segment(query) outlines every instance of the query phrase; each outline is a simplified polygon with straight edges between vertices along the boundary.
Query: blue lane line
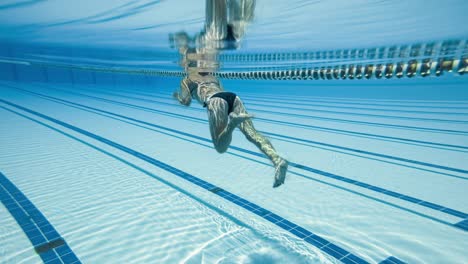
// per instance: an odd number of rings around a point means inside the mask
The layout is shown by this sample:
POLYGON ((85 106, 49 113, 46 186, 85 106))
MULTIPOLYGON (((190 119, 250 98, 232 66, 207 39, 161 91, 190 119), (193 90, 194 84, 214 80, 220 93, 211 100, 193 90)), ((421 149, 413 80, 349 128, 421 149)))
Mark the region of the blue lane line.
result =
MULTIPOLYGON (((140 167, 105 150, 87 142, 50 125, 44 123, 38 120, 20 113, 11 109, 7 108, 1 105, 0 108, 17 115, 45 127, 66 137, 76 141, 83 144, 88 147, 112 158, 146 175, 171 188, 181 193, 199 203, 203 205, 207 208, 230 220, 236 224, 242 227, 249 228, 246 224, 229 214, 215 206, 210 204, 186 191, 186 190, 179 187, 148 171, 140 167)), ((257 235, 257 231, 253 229, 250 229, 253 233, 257 235)))
POLYGON ((175 175, 215 194, 255 214, 285 230, 314 246, 320 249, 331 256, 344 263, 368 263, 367 261, 355 255, 325 239, 320 236, 309 231, 304 228, 293 223, 263 208, 240 197, 221 188, 199 178, 137 151, 131 149, 122 145, 80 128, 29 109, 1 99, 0 101, 4 103, 62 126, 111 146, 143 160, 175 175))
POLYGON ((464 220, 459 222, 455 224, 455 226, 465 231, 468 231, 468 219, 466 219, 464 220))
MULTIPOLYGON (((432 128, 419 127, 402 125, 389 124, 361 121, 343 119, 322 117, 318 116, 311 116, 299 114, 289 113, 285 113, 274 111, 255 109, 254 110, 258 112, 263 112, 269 114, 275 114, 280 115, 293 116, 302 118, 322 120, 329 121, 345 123, 350 123, 354 124, 374 126, 381 127, 385 127, 414 130, 430 132, 441 133, 466 134, 468 134, 468 131, 453 130, 432 128)), ((73 92, 69 92, 85 96, 98 98, 100 97, 96 97, 79 93, 73 92)), ((290 123, 299 126, 308 127, 308 125, 302 124, 290 123)), ((255 118, 258 120, 265 120, 276 121, 264 118, 255 118)), ((284 122, 285 124, 291 122, 284 122)), ((143 100, 149 100, 148 98, 143 100)), ((158 102, 157 100, 152 102, 158 102)), ((99 99, 108 100, 101 98, 99 99)), ((113 101, 112 99, 108 101, 113 101)), ((113 102, 118 102, 117 100, 113 102)))
POLYGON ((389 109, 389 107, 419 108, 424 108, 445 109, 461 111, 468 109, 468 107, 458 107, 436 106, 398 105, 367 104, 358 103, 354 105, 362 106, 366 105, 384 107, 388 108, 376 108, 362 107, 342 106, 344 105, 353 103, 339 102, 328 102, 328 104, 314 104, 320 101, 312 101, 315 103, 309 103, 293 102, 282 100, 268 100, 254 99, 249 96, 244 96, 246 99, 246 101, 260 102, 272 104, 272 103, 276 103, 288 105, 294 105, 298 106, 302 105, 307 106, 329 108, 336 108, 356 110, 374 111, 397 112, 407 113, 426 114, 456 115, 464 115, 467 113, 457 112, 439 112, 431 111, 411 110, 389 109))
MULTIPOLYGON (((412 203, 454 216, 462 218, 467 218, 468 214, 464 213, 460 211, 426 201, 379 187, 327 172, 312 168, 301 164, 290 162, 290 166, 324 176, 330 178, 351 184, 373 191, 412 203)), ((153 127, 196 139, 209 143, 211 143, 211 140, 173 129, 125 116, 117 114, 107 111, 73 102, 25 90, 19 88, 15 88, 17 89, 43 97, 52 100, 74 105, 84 108, 132 121, 153 127)), ((234 146, 230 146, 230 148, 241 152, 250 154, 262 158, 266 159, 265 155, 238 147, 234 146)), ((267 134, 272 134, 270 133, 263 132, 267 134)))
MULTIPOLYGON (((410 110, 388 109, 369 108, 355 107, 333 106, 327 106, 312 104, 304 104, 302 105, 315 107, 334 108, 349 109, 353 110, 372 111, 377 111, 397 113, 425 114, 442 115, 453 115, 457 116, 460 115, 464 116, 468 115, 468 113, 452 112, 438 112, 424 111, 410 110)), ((321 112, 325 112, 341 114, 351 114, 368 115, 363 113, 354 113, 335 111, 324 110, 312 109, 306 109, 295 107, 283 106, 279 106, 270 104, 254 103, 247 103, 251 105, 256 105, 266 107, 275 107, 287 109, 299 110, 304 111, 321 112)), ((396 118, 398 116, 377 115, 375 116, 384 117, 396 118)), ((283 100, 279 102, 275 102, 280 104, 285 103, 283 100)), ((257 100, 248 99, 246 101, 255 101, 257 100)), ((455 120, 440 120, 443 121, 457 121, 455 120)), ((294 103, 289 103, 296 106, 298 106, 294 103)), ((421 118, 421 120, 425 120, 427 118, 421 118)), ((414 117, 407 117, 412 119, 414 117)), ((406 118, 405 116, 401 118, 406 118)), ((419 117, 415 119, 420 119, 419 117)), ((461 122, 466 122, 465 120, 461 122)))
MULTIPOLYGON (((372 117, 395 119, 413 120, 429 122, 439 122, 458 123, 467 124, 468 121, 464 121, 447 119, 439 119, 427 118, 413 117, 395 116, 372 114, 360 113, 356 113, 337 111, 326 110, 306 109, 294 107, 284 107, 276 105, 269 105, 254 103, 247 103, 245 104, 266 107, 272 107, 276 109, 298 110, 302 111, 313 112, 320 112, 333 114, 372 117)), ((98 90, 91 90, 93 91, 97 91, 102 94, 107 94, 113 96, 124 97, 136 100, 152 102, 157 102, 166 104, 170 104, 164 102, 138 97, 133 96, 126 94, 121 94, 113 92, 98 90)), ((293 113, 277 112, 269 111, 270 110, 255 109, 253 108, 249 110, 256 111, 264 111, 277 114, 288 115, 296 115, 293 113)), ((299 116, 304 117, 316 118, 318 116, 303 115, 299 116)), ((464 116, 468 116, 468 114, 456 113, 458 115, 464 116)))
POLYGON ((468 170, 461 169, 444 166, 430 163, 423 162, 415 160, 398 157, 389 155, 372 152, 353 148, 346 147, 325 143, 293 137, 278 134, 269 132, 264 132, 266 134, 277 137, 290 139, 302 142, 329 147, 344 150, 361 154, 369 155, 389 159, 420 165, 434 168, 446 170, 461 173, 468 174, 468 170))
POLYGON ((398 141, 404 142, 407 144, 414 144, 431 145, 440 147, 444 147, 468 150, 468 146, 464 146, 448 144, 433 142, 418 140, 403 138, 381 135, 359 132, 340 129, 322 127, 318 126, 297 124, 295 123, 275 120, 255 117, 255 119, 270 123, 282 124, 282 125, 299 127, 318 130, 323 131, 334 133, 350 135, 359 136, 369 138, 376 138, 381 140, 398 141))
MULTIPOLYGON (((463 106, 459 107, 453 106, 434 106, 432 101, 426 102, 410 101, 406 101, 412 105, 404 104, 393 104, 391 103, 397 101, 385 101, 390 103, 390 104, 374 103, 368 103, 367 104, 368 100, 364 100, 361 102, 356 102, 339 100, 335 99, 331 101, 327 101, 322 99, 308 99, 292 98, 288 98, 299 102, 290 103, 288 104, 305 105, 309 105, 310 102, 317 103, 324 103, 323 107, 335 107, 328 104, 357 105, 361 106, 366 105, 376 106, 383 107, 381 106, 388 107, 397 107, 420 108, 429 108, 452 109, 459 110, 468 109, 468 107, 463 106), (424 103, 426 105, 414 105, 415 103, 418 104, 424 103)), ((251 98, 250 100, 269 102, 273 102, 284 103, 284 101, 282 101, 277 98, 273 98, 265 99, 265 95, 262 95, 262 98, 258 98, 258 96, 247 95, 246 98, 251 98)), ((468 101, 462 105, 467 105, 468 101)), ((370 100, 376 102, 379 100, 370 100)), ((446 102, 446 104, 450 104, 450 102, 446 102)))
MULTIPOLYGON (((384 140, 396 141, 409 142, 406 144, 418 144, 431 145, 440 147, 444 147, 468 150, 468 146, 463 146, 417 140, 381 135, 338 129, 317 126, 311 125, 299 124, 295 123, 276 120, 256 117, 255 119, 261 121, 269 123, 274 123, 289 126, 301 127, 303 128, 312 129, 334 133, 344 134, 365 137, 376 138, 384 140)), ((122 102, 103 98, 65 90, 66 91, 56 88, 50 88, 57 90, 102 101, 133 108, 174 116, 186 119, 191 119, 198 122, 206 122, 206 120, 184 115, 176 114, 169 112, 122 102)), ((145 99, 154 103, 165 105, 175 106, 174 104, 145 99)), ((200 112, 205 110, 192 107, 189 107, 189 109, 200 112)), ((20 89, 18 88, 7 85, 4 86, 20 89)))
MULTIPOLYGON (((422 114, 429 114, 452 115, 468 115, 468 113, 454 112, 439 112, 431 111, 409 110, 405 110, 382 108, 370 108, 358 107, 326 105, 327 104, 316 104, 317 101, 312 101, 315 103, 304 103, 281 100, 270 101, 262 99, 254 99, 250 96, 246 96, 245 93, 243 97, 246 101, 257 101, 270 103, 277 103, 291 105, 300 105, 316 107, 345 109, 360 110, 372 111, 395 112, 411 113, 422 114)), ((173 94, 169 93, 160 92, 150 93, 139 90, 117 89, 112 90, 126 94, 135 94, 147 97, 156 97, 160 96, 169 97, 173 94)), ((430 108, 439 108, 443 109, 446 107, 437 107, 429 106, 425 107, 417 106, 409 106, 407 107, 430 108)), ((465 108, 447 107, 450 109, 454 109, 459 110, 465 108)), ((338 103, 333 104, 343 104, 343 102, 338 103)), ((284 106, 280 108, 290 108, 284 106)), ((381 107, 386 105, 377 105, 381 107)), ((103 90, 98 88, 100 92, 103 90)), ((271 105, 264 105, 267 106, 273 106, 271 105)))
MULTIPOLYGON (((457 149, 468 150, 468 146, 463 146, 432 142, 410 139, 388 136, 367 133, 338 129, 317 126, 300 124, 256 117, 255 119, 263 122, 280 124, 288 126, 293 126, 333 133, 350 135, 355 136, 369 138, 375 138, 379 140, 397 141, 398 142, 408 144, 412 144, 431 145, 435 148, 439 147, 444 148, 453 148, 457 149)), ((48 88, 64 92, 94 99, 118 105, 162 114, 172 116, 197 122, 206 122, 206 120, 194 117, 172 113, 151 108, 116 101, 88 95, 67 90, 60 90, 62 89, 48 87, 48 88)), ((174 104, 165 103, 154 101, 154 103, 169 105, 174 106, 174 104)), ((202 111, 204 110, 192 107, 188 108, 194 111, 202 111)), ((21 89, 5 84, 2 85, 17 89, 21 89)))
POLYGON ((330 147, 325 146, 315 145, 311 142, 307 142, 308 140, 300 138, 296 140, 292 138, 290 139, 286 136, 281 135, 275 136, 268 132, 263 132, 268 136, 277 140, 302 146, 314 148, 352 156, 374 161, 385 163, 389 164, 408 168, 425 172, 428 172, 443 176, 454 178, 462 180, 468 180, 468 176, 462 176, 429 168, 425 168, 420 166, 415 166, 411 164, 406 164, 406 162, 400 162, 394 161, 389 158, 389 160, 376 157, 373 157, 370 153, 369 156, 358 153, 360 152, 353 153, 352 151, 348 151, 340 150, 340 146, 336 145, 336 148, 330 147))
MULTIPOLYGON (((403 128, 422 130, 429 130, 449 132, 454 132, 451 130, 438 129, 428 128, 424 128, 409 126, 389 124, 382 124, 370 122, 361 121, 330 118, 308 115, 289 113, 267 110, 256 109, 252 109, 254 111, 280 115, 288 115, 311 119, 321 119, 337 121, 342 122, 356 122, 373 125, 386 126, 395 126, 403 128)), ((425 118, 394 116, 381 115, 373 114, 353 113, 336 111, 318 110, 312 110, 315 112, 322 112, 331 114, 335 114, 356 116, 360 116, 378 118, 399 119, 416 121, 429 122, 439 122, 459 124, 467 124, 468 121, 451 120, 443 119, 437 119, 425 118)), ((260 104, 250 103, 250 105, 258 105, 260 104)), ((305 111, 304 109, 296 108, 298 110, 305 111)), ((288 109, 295 110, 294 108, 290 108, 288 109)), ((274 107, 277 108, 282 108, 280 107, 274 107)))
POLYGON ((299 164, 290 162, 290 166, 298 168, 330 178, 356 185, 366 189, 370 190, 399 199, 435 210, 444 213, 454 216, 462 218, 467 218, 468 216, 466 213, 429 202, 416 198, 406 195, 388 190, 372 185, 362 182, 341 176, 309 167, 299 164))
MULTIPOLYGON (((261 131, 263 133, 277 137, 291 139, 299 141, 318 145, 335 148, 352 152, 380 157, 383 158, 391 159, 414 164, 446 170, 456 172, 468 174, 468 171, 466 170, 445 166, 434 164, 413 160, 404 158, 372 152, 351 148, 334 145, 320 142, 302 139, 273 133, 261 131)), ((158 102, 158 103, 172 105, 168 103, 163 103, 153 100, 141 99, 145 101, 158 102)), ((46 96, 36 93, 32 92, 18 88, 16 88, 27 92, 36 94, 42 96, 46 96)), ((61 100, 61 99, 50 97, 51 99, 61 100)))
MULTIPOLYGON (((86 145, 118 160, 138 170, 151 177, 156 179, 181 192, 212 209, 218 213, 224 216, 230 217, 223 212, 216 209, 205 203, 194 196, 193 196, 181 189, 173 185, 169 184, 162 179, 150 173, 107 152, 70 135, 48 125, 7 108, 0 106, 3 110, 9 111, 46 127, 86 145)), ((453 226, 452 224, 414 211, 385 201, 380 199, 376 198, 342 187, 303 175, 299 173, 291 171, 290 173, 333 187, 373 200, 414 214, 449 226, 453 226)), ((101 113, 62 103, 63 104, 78 109, 102 116, 138 127, 159 133, 205 147, 213 148, 204 144, 161 131, 161 130, 154 129, 121 119, 107 115, 101 113)), ((238 157, 267 166, 270 166, 270 164, 241 155, 230 152, 228 154, 238 157)), ((242 226, 246 226, 235 220, 233 221, 242 226)))
POLYGON ((80 261, 65 241, 45 217, 32 203, 5 175, 0 172, 0 200, 15 219, 27 236, 44 263, 65 263, 81 263, 80 261))
POLYGON ((379 264, 406 264, 406 263, 400 260, 393 256, 391 256, 386 259, 380 262, 379 264))
MULTIPOLYGON (((296 163, 290 162, 290 166, 324 176, 330 178, 341 181, 383 194, 428 208, 457 217, 464 218, 468 218, 468 214, 460 211, 426 201, 379 187, 338 175, 319 170, 308 166, 296 163)), ((96 108, 49 96, 44 95, 26 90, 15 88, 21 90, 47 98, 78 106, 83 108, 92 110, 139 123, 185 136, 200 140, 208 143, 212 143, 211 140, 198 136, 161 126, 151 123, 114 113, 96 108)), ((234 146, 230 146, 230 148, 241 152, 250 154, 262 158, 267 158, 263 154, 234 146)), ((266 134, 273 134, 271 133, 263 132, 266 134)))

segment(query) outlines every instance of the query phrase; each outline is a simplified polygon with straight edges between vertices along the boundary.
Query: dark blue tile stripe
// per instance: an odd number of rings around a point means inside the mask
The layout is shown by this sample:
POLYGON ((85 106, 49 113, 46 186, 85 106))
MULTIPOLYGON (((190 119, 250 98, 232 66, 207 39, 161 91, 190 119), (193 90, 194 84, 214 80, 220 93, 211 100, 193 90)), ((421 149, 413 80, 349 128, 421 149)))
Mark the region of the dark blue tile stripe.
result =
POLYGON ((347 182, 351 184, 355 185, 371 190, 387 195, 400 199, 432 209, 441 212, 454 216, 462 218, 468 218, 468 214, 457 210, 452 209, 432 203, 423 200, 398 193, 375 186, 341 176, 326 172, 306 166, 300 164, 290 163, 291 166, 298 168, 338 180, 347 182))
MULTIPOLYGON (((463 135, 468 134, 468 131, 441 129, 431 128, 417 127, 400 125, 390 124, 377 123, 361 121, 354 121, 342 119, 328 118, 323 117, 315 119, 321 119, 321 120, 338 122, 343 123, 347 123, 363 125, 381 127, 385 127, 403 129, 429 132, 449 134, 461 134, 463 135)), ((256 119, 285 125, 301 127, 315 127, 313 126, 304 124, 300 124, 291 122, 281 121, 262 118, 257 117, 256 119)), ((296 116, 299 114, 287 114, 292 116, 296 116)), ((271 112, 271 111, 258 111, 261 112, 271 112)), ((274 114, 276 113, 271 113, 274 114)))
MULTIPOLYGON (((263 133, 271 135, 282 138, 286 138, 318 145, 340 149, 357 153, 376 156, 415 164, 420 165, 441 169, 457 172, 468 174, 468 171, 460 169, 428 163, 387 155, 350 148, 343 147, 335 145, 318 142, 290 137, 282 135, 261 131, 263 133)), ((175 114, 168 112, 144 107, 126 103, 102 98, 84 94, 73 92, 67 91, 67 92, 111 103, 115 103, 121 105, 134 108, 139 108, 143 110, 150 110, 158 112, 165 115, 169 114, 173 116, 175 114)), ((410 142, 421 144, 431 144, 440 145, 446 147, 468 149, 468 147, 436 143, 427 142, 414 140, 407 140, 410 142)), ((206 122, 206 120, 201 119, 183 115, 177 115, 177 117, 182 118, 192 119, 198 122, 206 122)), ((173 104, 160 102, 153 100, 145 99, 145 101, 149 101, 161 104, 173 106, 173 104)), ((263 120, 269 122, 284 122, 282 121, 272 120, 268 119, 260 118, 255 118, 258 120, 263 120)), ((18 88, 16 88, 27 92, 37 94, 37 93, 32 92, 18 88)), ((382 137, 396 140, 397 138, 388 137, 382 136, 382 137)), ((364 134, 366 133, 353 132, 351 133, 364 134)), ((57 100, 61 100, 62 99, 54 98, 57 100)), ((195 110, 204 111, 199 109, 195 110)), ((311 126, 314 128, 316 126, 311 126)))
MULTIPOLYGON (((277 98, 275 99, 263 94, 255 96, 251 94, 249 95, 244 93, 244 98, 251 98, 247 101, 258 101, 272 103, 277 103, 294 105, 315 106, 321 107, 342 108, 347 109, 370 110, 382 110, 382 108, 370 108, 342 107, 334 105, 339 104, 366 105, 370 105, 382 107, 383 106, 397 107, 420 108, 454 109, 459 110, 468 109, 468 107, 444 106, 434 106, 432 101, 423 103, 426 105, 414 105, 415 101, 411 102, 411 105, 405 104, 400 105, 394 104, 387 105, 380 103, 379 104, 373 103, 359 103, 347 101, 340 100, 336 99, 331 101, 325 101, 315 98, 310 100, 298 98, 288 98, 289 100, 285 101, 285 97, 281 95, 281 99, 277 98), (320 102, 326 104, 315 104, 320 102), (331 107, 330 104, 334 104, 331 107), (302 103, 305 101, 307 103, 302 103), (294 100, 293 102, 290 100, 294 100)), ((139 94, 145 96, 152 96, 152 97, 160 95, 165 96, 171 96, 171 93, 166 93, 163 91, 157 91, 151 92, 139 90, 135 90, 132 86, 132 90, 124 89, 119 89, 118 91, 125 93, 139 94)), ((417 113, 442 114, 447 112, 430 112, 424 111, 404 110, 386 109, 383 111, 395 111, 402 112, 417 113)), ((453 113, 456 114, 466 114, 464 113, 453 113)))
MULTIPOLYGON (((295 235, 298 232, 293 232, 291 231, 299 227, 300 232, 306 232, 311 233, 303 239, 312 245, 322 249, 325 246, 329 247, 323 250, 323 251, 340 260, 345 258, 350 253, 344 249, 313 233, 271 212, 232 193, 222 189, 212 193, 244 208, 249 211, 258 215, 266 220, 295 235), (316 241, 319 240, 323 242, 324 246, 319 245, 309 241, 316 241)), ((218 187, 196 177, 144 154, 131 149, 115 142, 102 138, 102 137, 85 130, 48 116, 26 108, 0 99, 0 101, 9 105, 45 119, 94 139, 105 143, 115 148, 142 159, 175 175, 181 178, 191 182, 200 187, 210 191, 218 187)), ((369 263, 366 261, 356 256, 362 263, 369 263)))
MULTIPOLYGON (((347 123, 354 123, 358 124, 376 126, 391 127, 395 127, 403 129, 418 130, 429 131, 443 133, 460 133, 464 134, 468 133, 468 131, 451 130, 445 129, 430 128, 411 126, 380 123, 362 121, 343 119, 323 117, 324 116, 317 116, 307 115, 292 113, 287 113, 275 111, 268 110, 256 109, 252 108, 251 110, 258 112, 263 112, 263 113, 280 115, 293 116, 301 118, 322 120, 338 122, 347 123)), ((460 123, 468 123, 467 121, 450 120, 440 119, 418 118, 405 117, 393 116, 377 115, 373 114, 364 114, 344 112, 329 111, 322 110, 318 112, 328 112, 338 114, 344 114, 361 116, 379 117, 401 119, 413 120, 428 121, 445 122, 460 123)), ((138 98, 125 95, 127 97, 139 100, 151 101, 157 103, 163 103, 158 101, 147 99, 138 98)), ((110 93, 108 92, 99 92, 102 93, 110 93)))
MULTIPOLYGON (((345 134, 358 136, 363 137, 378 138, 376 139, 383 140, 400 141, 409 144, 419 144, 435 146, 445 148, 452 148, 459 149, 468 150, 468 146, 463 146, 432 142, 410 139, 388 136, 346 130, 323 127, 310 125, 306 125, 293 123, 284 124, 284 125, 291 126, 299 126, 311 129, 326 131, 333 133, 345 134)), ((176 116, 180 118, 191 120, 198 122, 206 122, 206 120, 184 115, 175 115, 171 112, 167 112, 145 107, 102 98, 98 97, 75 92, 65 90, 65 92, 98 100, 128 107, 141 109, 145 111, 149 111, 156 112, 167 115, 171 115, 176 116)), ((283 124, 282 121, 275 120, 257 117, 256 120, 273 123, 278 123, 283 124)), ((17 89, 24 90, 19 88, 4 84, 2 85, 17 89)), ((191 109, 199 111, 204 111, 200 109, 192 108, 191 109)), ((58 90, 63 92, 64 90, 59 89, 55 88, 50 88, 53 89, 58 90)), ((259 132, 265 133, 263 130, 259 132)), ((168 104, 172 106, 174 104, 168 104)))
MULTIPOLYGON (((357 113, 330 110, 314 109, 307 109, 295 107, 287 107, 276 105, 270 105, 259 103, 247 103, 250 105, 280 109, 295 110, 311 112, 328 113, 332 114, 360 116, 385 118, 394 119, 413 120, 435 122, 439 122, 460 123, 464 124, 468 123, 468 121, 464 121, 448 119, 435 119, 431 118, 411 117, 402 116, 386 115, 379 114, 357 113)), ((169 103, 138 97, 132 95, 125 93, 123 94, 107 91, 93 89, 92 91, 110 95, 124 97, 136 100, 149 102, 153 102, 170 105, 175 106, 169 103)), ((461 113, 433 112, 425 112, 421 112, 425 114, 432 113, 432 114, 453 115, 460 115, 462 116, 467 114, 461 113)), ((252 108, 251 110, 256 111, 263 111, 272 112, 265 110, 252 108)), ((409 112, 407 111, 395 110, 390 112, 409 112)), ((315 118, 316 116, 304 115, 300 115, 302 116, 315 118)), ((281 112, 281 114, 285 115, 289 115, 292 113, 281 112)), ((417 111, 410 111, 410 113, 422 113, 417 111)), ((278 111, 273 113, 279 113, 278 111)))
POLYGON ((330 243, 329 243, 329 244, 323 247, 322 250, 333 256, 338 259, 341 259, 348 255, 350 253, 335 245, 330 243))
MULTIPOLYGON (((262 131, 262 133, 280 138, 281 139, 289 139, 301 142, 338 149, 356 153, 394 160, 423 166, 450 171, 461 173, 468 174, 468 171, 466 170, 428 163, 410 159, 402 158, 394 156, 388 155, 367 151, 330 144, 288 136, 269 132, 262 131)), ((52 100, 56 100, 65 102, 71 104, 75 104, 75 103, 57 98, 17 88, 23 91, 43 97, 49 98, 52 100)), ((151 100, 141 99, 147 101, 156 102, 160 104, 170 105, 173 106, 173 104, 165 103, 157 101, 151 100)), ((459 176, 452 176, 457 178, 466 179, 466 178, 459 176)), ((93 110, 102 112, 104 110, 93 109, 93 110)), ((128 117, 118 116, 124 118, 129 119, 128 117)), ((101 92, 107 94, 111 94, 113 93, 101 92)), ((81 105, 81 107, 92 108, 81 105)), ((116 115, 117 114, 109 113, 106 114, 116 115)), ((140 121, 133 120, 131 121, 142 122, 140 121)))
MULTIPOLYGON (((284 113, 275 111, 256 109, 252 109, 257 112, 261 112, 269 114, 284 115, 289 116, 293 116, 301 118, 322 120, 329 121, 344 123, 350 123, 364 125, 384 127, 392 127, 402 129, 417 130, 434 132, 441 133, 468 134, 468 131, 464 131, 444 129, 431 128, 421 127, 402 125, 391 124, 362 121, 351 120, 335 118, 331 118, 318 116, 313 116, 291 113, 284 113)), ((88 96, 93 97, 95 96, 85 95, 80 93, 76 93, 84 96, 88 96)), ((262 118, 257 118, 257 120, 262 120, 262 118)), ((288 123, 287 121, 283 123, 288 123)), ((94 98, 100 98, 96 97, 94 98)), ((109 99, 104 99, 107 100, 109 99)), ((112 101, 114 100, 109 100, 112 101)), ((116 102, 118 101, 113 101, 116 102)), ((153 101, 156 102, 158 101, 153 101)), ((123 102, 118 102, 121 103, 123 102)), ((279 122, 281 121, 276 121, 279 122)))
POLYGON ((290 139, 298 141, 317 145, 334 148, 338 149, 357 153, 361 154, 370 155, 383 158, 391 159, 404 162, 425 166, 440 169, 467 174, 468 174, 468 170, 466 170, 445 166, 434 164, 413 160, 389 155, 372 152, 351 148, 320 142, 309 140, 283 135, 278 134, 269 132, 265 132, 265 134, 278 137, 290 139))
MULTIPOLYGON (((323 176, 355 185, 377 192, 413 203, 448 214, 462 218, 468 218, 468 214, 452 209, 429 202, 385 189, 358 181, 309 167, 304 165, 291 162, 289 166, 315 173, 323 176)), ((173 129, 161 126, 155 124, 114 113, 96 108, 49 96, 44 95, 19 88, 15 88, 23 91, 53 100, 58 101, 107 114, 128 120, 136 122, 161 129, 196 139, 206 142, 211 143, 211 140, 173 129)), ((231 149, 250 154, 258 157, 265 158, 263 154, 234 146, 230 146, 231 149)), ((287 137, 287 136, 280 135, 268 132, 262 132, 269 135, 287 137)), ((288 137, 297 140, 304 140, 290 137, 288 137)))
MULTIPOLYGON (((442 133, 447 133, 464 134, 468 133, 468 131, 453 130, 424 127, 403 125, 392 124, 371 122, 354 120, 343 119, 326 117, 306 115, 301 114, 289 113, 267 110, 255 109, 251 109, 257 112, 262 112, 268 114, 292 116, 302 118, 308 119, 312 119, 336 122, 345 123, 350 123, 355 124, 372 126, 389 127, 399 128, 400 129, 417 130, 433 132, 442 133)), ((440 122, 444 122, 461 123, 465 124, 467 121, 451 121, 438 119, 434 119, 433 121, 440 122)), ((422 120, 417 118, 405 118, 410 119, 422 120)), ((369 116, 378 117, 378 115, 366 115, 369 116)), ((430 119, 426 119, 423 121, 430 121, 430 119)), ((391 118, 390 116, 385 118, 391 118)))
POLYGON ((455 224, 455 226, 465 231, 468 231, 468 219, 466 219, 464 220, 459 222, 455 224))
POLYGON ((5 175, 0 172, 0 199, 4 205, 20 226, 29 239, 44 263, 62 263, 64 255, 60 252, 67 252, 66 256, 68 261, 63 263, 81 263, 77 257, 62 238, 45 217, 27 198, 5 175))
POLYGON ((386 259, 380 262, 380 264, 406 264, 406 263, 396 258, 396 257, 391 256, 386 259))
MULTIPOLYGON (((334 114, 357 115, 368 116, 390 118, 404 119, 419 120, 449 122, 453 122, 451 121, 466 123, 466 121, 461 121, 441 119, 420 118, 410 117, 406 117, 387 115, 382 115, 359 113, 354 113, 339 111, 312 109, 309 108, 307 109, 296 107, 285 106, 281 106, 274 104, 254 103, 250 102, 249 105, 254 105, 264 107, 271 107, 283 109, 316 112, 330 113, 334 114)), ((336 109, 336 108, 357 110, 374 111, 398 113, 428 114, 449 115, 466 115, 465 113, 443 112, 416 111, 414 111, 393 109, 389 110, 388 109, 364 108, 353 107, 333 106, 332 107, 328 106, 327 108, 331 108, 336 109)), ((304 104, 307 106, 314 106, 314 104, 304 104)), ((246 100, 251 102, 253 100, 246 100)), ((282 101, 277 103, 283 103, 282 101)))
POLYGON ((444 148, 453 148, 457 149, 468 150, 468 146, 464 146, 448 144, 418 140, 397 137, 389 136, 359 132, 348 130, 339 129, 309 125, 301 125, 294 123, 275 120, 262 118, 255 118, 259 120, 272 123, 277 123, 282 124, 288 126, 297 126, 312 129, 334 133, 341 134, 351 135, 369 138, 373 138, 381 140, 405 142, 407 144, 418 144, 434 146, 444 148))
MULTIPOLYGON (((274 99, 270 98, 266 99, 267 96, 262 94, 260 99, 259 96, 246 95, 249 100, 280 103, 286 104, 303 105, 308 106, 314 103, 323 103, 325 104, 315 106, 327 107, 331 107, 335 108, 336 104, 345 105, 374 106, 383 107, 381 106, 392 107, 419 108, 451 109, 456 110, 463 110, 468 109, 468 107, 460 106, 448 106, 434 105, 433 101, 429 101, 425 102, 421 106, 421 102, 417 102, 413 101, 408 104, 382 103, 382 101, 376 100, 375 101, 380 103, 369 103, 369 101, 357 102, 338 100, 339 99, 329 101, 325 100, 315 99, 309 99, 311 100, 296 98, 288 98, 289 100, 285 102, 284 97, 281 99, 278 98, 274 99), (294 99, 294 102, 289 101, 294 99)), ((380 110, 381 108, 376 109, 368 108, 362 108, 362 110, 380 110)), ((357 109, 361 109, 353 107, 351 108, 357 109)), ((388 111, 392 111, 395 109, 391 109, 388 111)), ((402 111, 407 111, 405 110, 399 110, 402 111)))
POLYGON ((364 262, 358 257, 352 254, 348 254, 347 256, 340 260, 344 263, 347 264, 364 264, 367 262, 364 262))

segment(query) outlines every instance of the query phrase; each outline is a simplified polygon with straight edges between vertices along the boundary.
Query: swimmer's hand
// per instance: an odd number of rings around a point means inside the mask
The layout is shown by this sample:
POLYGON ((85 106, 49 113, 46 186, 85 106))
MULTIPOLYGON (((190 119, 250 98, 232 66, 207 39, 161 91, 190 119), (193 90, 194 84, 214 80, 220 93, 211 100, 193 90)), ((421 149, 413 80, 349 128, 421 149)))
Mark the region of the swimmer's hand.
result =
POLYGON ((231 124, 235 126, 236 126, 249 119, 253 118, 253 115, 252 115, 245 113, 243 113, 237 114, 233 112, 229 114, 231 120, 231 124))
POLYGON ((172 95, 173 97, 173 98, 178 100, 179 98, 179 93, 175 91, 175 93, 174 91, 172 95))

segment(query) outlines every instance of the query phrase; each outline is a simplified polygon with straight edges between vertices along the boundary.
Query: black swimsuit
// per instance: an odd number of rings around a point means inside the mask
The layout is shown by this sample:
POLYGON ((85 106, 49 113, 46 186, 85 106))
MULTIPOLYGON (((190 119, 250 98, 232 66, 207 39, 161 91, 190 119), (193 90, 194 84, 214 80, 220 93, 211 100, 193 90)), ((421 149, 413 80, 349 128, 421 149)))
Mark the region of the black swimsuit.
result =
MULTIPOLYGON (((228 114, 230 114, 233 110, 234 106, 234 102, 236 98, 237 95, 235 93, 229 92, 219 92, 213 95, 212 95, 210 99, 216 97, 224 99, 228 104, 228 114)), ((207 106, 206 101, 203 106, 205 107, 207 106)))
MULTIPOLYGON (((234 102, 237 96, 235 93, 229 92, 219 92, 213 95, 212 95, 210 99, 214 97, 216 97, 224 99, 228 104, 228 114, 230 114, 233 110, 234 106, 234 102)), ((194 82, 191 82, 187 84, 191 95, 193 96, 193 92, 198 88, 198 84, 194 82)), ((203 107, 207 107, 207 103, 205 102, 203 105, 203 107)))

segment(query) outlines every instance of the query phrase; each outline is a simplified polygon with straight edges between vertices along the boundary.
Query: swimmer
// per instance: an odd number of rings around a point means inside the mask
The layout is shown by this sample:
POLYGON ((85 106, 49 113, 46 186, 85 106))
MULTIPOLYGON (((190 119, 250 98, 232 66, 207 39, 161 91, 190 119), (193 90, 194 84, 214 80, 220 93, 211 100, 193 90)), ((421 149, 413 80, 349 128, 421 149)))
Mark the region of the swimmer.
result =
POLYGON ((225 92, 216 78, 205 72, 195 72, 184 78, 181 82, 179 92, 174 92, 173 96, 182 104, 186 106, 190 106, 192 98, 196 100, 207 108, 210 132, 214 146, 218 153, 222 153, 226 152, 231 142, 234 129, 238 127, 248 140, 256 145, 264 154, 270 158, 275 168, 274 182, 273 187, 277 187, 284 183, 288 165, 287 161, 279 156, 269 140, 256 130, 251 119, 253 116, 248 114, 241 100, 236 94, 229 92, 225 92))
POLYGON ((279 156, 269 140, 255 129, 252 120, 253 116, 247 112, 240 98, 234 93, 224 91, 218 79, 214 74, 219 68, 218 55, 220 50, 237 46, 232 44, 240 41, 244 34, 245 28, 253 18, 255 0, 206 0, 206 18, 204 31, 195 38, 191 38, 183 31, 169 37, 171 42, 175 43, 181 56, 180 65, 184 68, 187 75, 181 82, 179 91, 175 91, 173 95, 182 105, 189 106, 194 98, 207 109, 210 133, 214 147, 218 153, 226 152, 232 140, 232 133, 238 127, 249 141, 256 145, 271 161, 275 168, 275 173, 273 187, 277 187, 284 183, 289 162, 279 156), (188 46, 194 42, 198 44, 196 48, 188 46))

